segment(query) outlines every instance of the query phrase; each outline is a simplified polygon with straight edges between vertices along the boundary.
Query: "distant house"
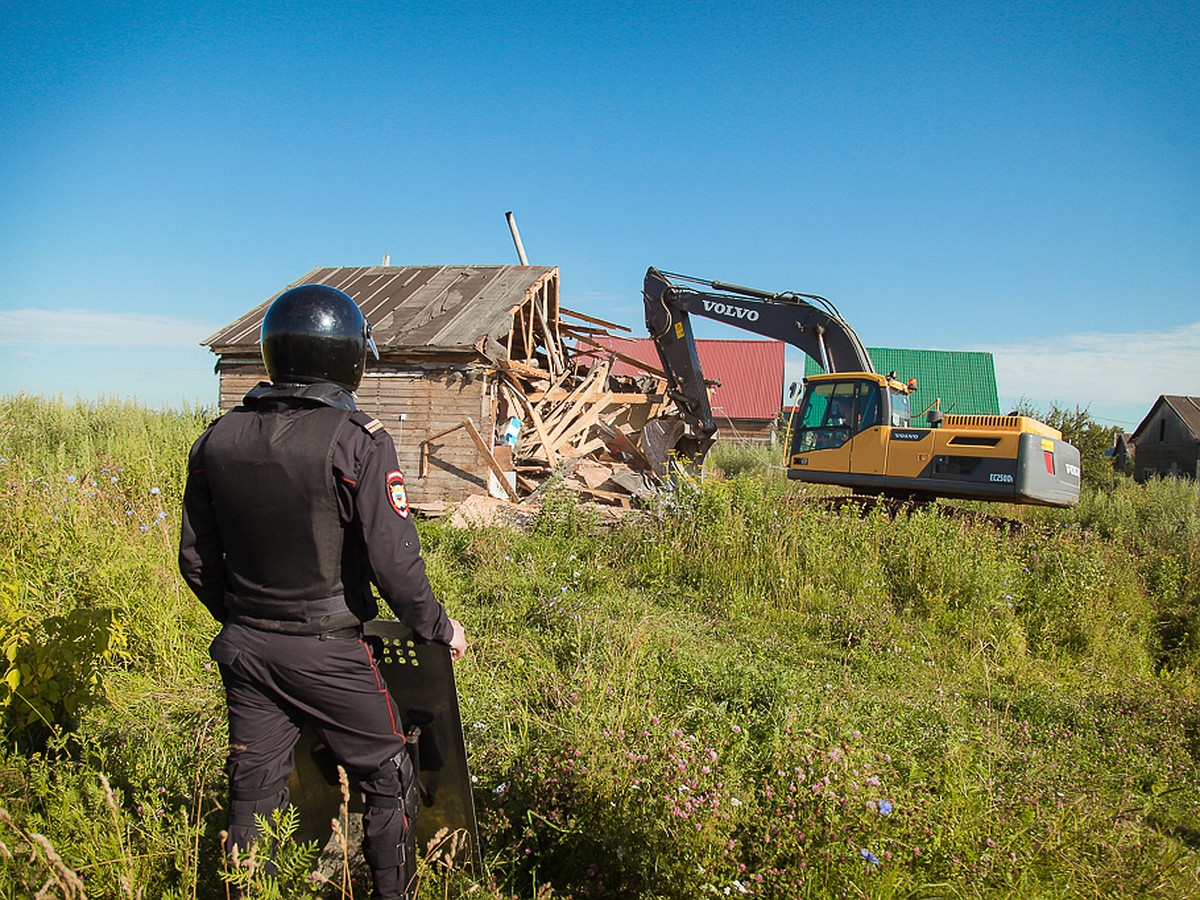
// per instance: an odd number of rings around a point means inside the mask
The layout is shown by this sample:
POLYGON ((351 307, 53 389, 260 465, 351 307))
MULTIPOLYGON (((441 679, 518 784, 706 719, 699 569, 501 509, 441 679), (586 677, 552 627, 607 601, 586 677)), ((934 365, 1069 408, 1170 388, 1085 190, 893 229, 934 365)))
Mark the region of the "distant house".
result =
POLYGON ((1200 479, 1200 397, 1173 395, 1162 395, 1155 402, 1149 412, 1133 432, 1130 442, 1134 445, 1134 479, 1143 482, 1156 476, 1178 476, 1200 479))
MULTIPOLYGON (((710 392, 710 403, 718 431, 717 438, 757 443, 769 443, 773 440, 780 415, 784 367, 784 343, 779 341, 759 340, 699 340, 695 341, 703 375, 707 381, 719 383, 710 392)), ((640 376, 648 369, 658 371, 661 365, 654 343, 648 338, 605 337, 597 343, 644 364, 641 368, 617 357, 613 370, 614 375, 640 376)))
MULTIPOLYGON (((939 400, 941 412, 959 415, 1000 415, 1000 409, 992 354, 984 352, 900 349, 892 348, 867 348, 876 371, 882 374, 895 373, 898 380, 905 382, 915 378, 918 387, 909 399, 914 418, 939 400)), ((822 372, 822 368, 813 358, 806 358, 805 377, 822 372)))
MULTIPOLYGON (((503 444, 497 435, 498 387, 498 360, 522 360, 561 373, 565 365, 559 346, 559 270, 555 267, 521 266, 373 266, 315 268, 281 290, 305 283, 326 284, 345 291, 360 305, 372 329, 381 359, 368 359, 363 381, 356 394, 359 407, 379 419, 395 440, 402 469, 406 472, 410 498, 417 503, 441 500, 452 501, 489 491, 490 468, 480 449, 503 444), (462 424, 468 418, 481 436, 479 443, 462 424)), ((264 314, 278 292, 202 342, 217 355, 220 410, 225 411, 238 404, 249 389, 266 377, 259 350, 259 334, 264 314)))

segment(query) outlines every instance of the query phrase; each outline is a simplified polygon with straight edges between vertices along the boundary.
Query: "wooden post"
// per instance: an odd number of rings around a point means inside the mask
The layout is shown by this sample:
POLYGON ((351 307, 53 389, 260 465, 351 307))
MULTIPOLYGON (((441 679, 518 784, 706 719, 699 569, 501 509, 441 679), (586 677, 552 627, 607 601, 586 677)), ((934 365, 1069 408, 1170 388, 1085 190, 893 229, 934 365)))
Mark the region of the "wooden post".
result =
POLYGON ((514 488, 508 484, 505 474, 471 419, 467 418, 459 424, 444 430, 427 438, 421 443, 419 472, 422 478, 427 474, 427 452, 426 447, 430 442, 460 429, 466 430, 489 468, 496 477, 508 496, 515 502, 519 502, 519 496, 514 488))
POLYGON ((515 502, 519 502, 519 496, 514 488, 508 484, 506 475, 499 465, 491 451, 477 430, 470 418, 464 420, 461 427, 465 428, 475 443, 481 455, 507 495, 515 502))
POLYGON ((548 465, 553 466, 557 464, 557 457, 553 448, 550 444, 541 418, 536 409, 530 402, 523 392, 504 382, 503 386, 508 394, 517 400, 518 405, 523 406, 530 418, 539 441, 546 450, 548 465))

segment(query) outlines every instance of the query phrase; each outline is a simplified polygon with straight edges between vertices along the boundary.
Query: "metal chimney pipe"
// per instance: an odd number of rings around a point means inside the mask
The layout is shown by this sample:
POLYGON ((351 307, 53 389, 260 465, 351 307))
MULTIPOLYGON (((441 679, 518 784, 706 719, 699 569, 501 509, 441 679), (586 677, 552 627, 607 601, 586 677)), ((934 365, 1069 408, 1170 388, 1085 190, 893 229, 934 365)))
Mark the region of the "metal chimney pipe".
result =
POLYGON ((512 210, 505 213, 505 214, 512 236, 519 260, 522 266, 527 266, 528 262, 519 233, 512 210))

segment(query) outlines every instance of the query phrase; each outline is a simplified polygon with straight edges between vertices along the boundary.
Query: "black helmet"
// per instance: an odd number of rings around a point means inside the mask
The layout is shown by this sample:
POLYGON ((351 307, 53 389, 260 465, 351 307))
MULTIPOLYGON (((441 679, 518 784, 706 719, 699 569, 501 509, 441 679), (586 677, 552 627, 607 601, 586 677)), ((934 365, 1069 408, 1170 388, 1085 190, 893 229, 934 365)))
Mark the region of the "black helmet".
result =
POLYGON ((367 348, 379 358, 366 321, 358 306, 346 293, 326 285, 307 284, 285 291, 268 308, 261 328, 261 351, 269 378, 274 383, 297 383, 332 382, 352 391, 356 390, 362 378, 367 348))

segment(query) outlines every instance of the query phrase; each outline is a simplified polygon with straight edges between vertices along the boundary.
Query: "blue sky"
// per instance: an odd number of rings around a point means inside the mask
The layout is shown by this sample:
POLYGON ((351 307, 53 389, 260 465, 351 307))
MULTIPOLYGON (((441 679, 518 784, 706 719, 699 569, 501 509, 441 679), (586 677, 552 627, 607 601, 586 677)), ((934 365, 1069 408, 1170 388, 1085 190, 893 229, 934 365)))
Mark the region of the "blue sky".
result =
MULTIPOLYGON (((821 4, 627 3, 578 4, 30 3, 8 3, 0 45, 0 260, 7 277, 0 303, 0 392, 134 397, 150 405, 215 404, 213 357, 197 342, 315 266, 456 263, 495 264, 516 262, 503 212, 514 210, 531 263, 560 266, 564 305, 641 330, 641 279, 647 266, 769 289, 813 292, 832 298, 868 345, 988 350, 995 354, 1001 402, 1084 404, 1103 420, 1133 426, 1160 393, 1200 394, 1200 4, 1178 3, 821 4)), ((704 324, 701 337, 748 337, 747 333, 704 324)))

